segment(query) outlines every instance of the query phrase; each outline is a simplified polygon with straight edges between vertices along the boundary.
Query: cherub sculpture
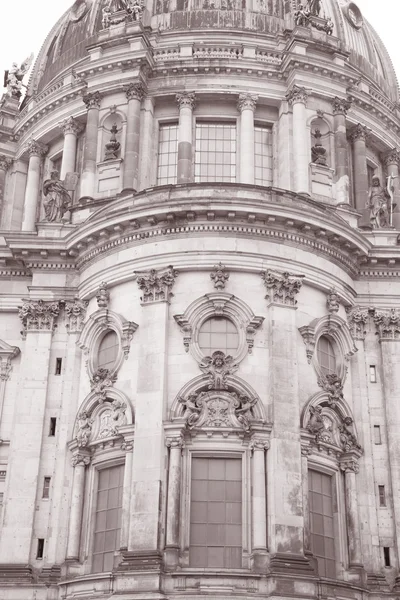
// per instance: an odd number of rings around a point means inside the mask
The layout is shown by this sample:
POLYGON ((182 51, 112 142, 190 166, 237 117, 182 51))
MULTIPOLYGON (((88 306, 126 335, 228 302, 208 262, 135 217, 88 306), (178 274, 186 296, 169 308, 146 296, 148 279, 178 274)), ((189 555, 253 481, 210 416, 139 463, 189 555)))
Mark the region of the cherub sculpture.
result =
POLYGON ((113 433, 116 434, 118 433, 118 427, 126 424, 126 404, 117 399, 113 401, 112 406, 113 433))
POLYGON ((23 81, 24 76, 27 74, 32 64, 34 56, 32 53, 19 67, 18 63, 14 62, 9 70, 6 70, 4 74, 4 87, 7 87, 7 92, 9 96, 19 99, 22 93, 23 81))
POLYGON ((199 396, 196 394, 192 394, 185 398, 179 397, 178 401, 185 407, 185 411, 184 416, 186 420, 186 424, 188 428, 193 428, 196 423, 199 419, 200 414, 202 409, 202 403, 199 404, 199 400, 201 395, 199 396))
POLYGON ((84 447, 88 444, 92 428, 93 420, 89 418, 87 411, 82 411, 78 416, 78 429, 76 438, 79 447, 84 447))
POLYGON ((209 376, 209 382, 208 389, 213 389, 217 390, 228 389, 227 380, 226 381, 227 375, 231 374, 238 369, 238 365, 233 362, 233 357, 229 355, 227 356, 221 351, 216 351, 210 356, 206 356, 200 364, 199 367, 203 372, 209 376))
POLYGON ((100 404, 106 400, 107 394, 107 388, 112 387, 116 379, 115 373, 111 372, 109 369, 103 368, 98 368, 95 372, 91 381, 91 389, 96 395, 100 404))
POLYGON ((310 409, 310 417, 309 421, 307 425, 307 430, 311 433, 317 435, 323 430, 325 429, 324 422, 322 416, 322 408, 318 406, 315 407, 311 406, 310 409))
POLYGON ((44 207, 46 219, 49 222, 61 222, 65 214, 69 209, 72 202, 71 196, 66 189, 63 182, 59 178, 59 174, 57 170, 53 170, 50 175, 50 179, 45 180, 43 184, 43 193, 46 199, 44 203, 44 207))
POLYGON ((356 437, 350 428, 353 424, 353 419, 350 417, 345 417, 341 426, 338 427, 340 434, 340 440, 345 451, 349 451, 353 449, 361 450, 361 446, 357 441, 356 437))
POLYGON ((343 391, 343 385, 341 380, 337 374, 331 373, 324 376, 324 380, 319 380, 319 385, 327 392, 328 396, 328 403, 334 408, 338 402, 344 400, 343 391))
POLYGON ((251 414, 251 410, 256 403, 258 398, 250 398, 247 396, 243 396, 237 397, 237 395, 232 392, 232 396, 236 396, 235 400, 235 414, 237 419, 243 428, 246 432, 250 431, 250 422, 249 417, 251 414))

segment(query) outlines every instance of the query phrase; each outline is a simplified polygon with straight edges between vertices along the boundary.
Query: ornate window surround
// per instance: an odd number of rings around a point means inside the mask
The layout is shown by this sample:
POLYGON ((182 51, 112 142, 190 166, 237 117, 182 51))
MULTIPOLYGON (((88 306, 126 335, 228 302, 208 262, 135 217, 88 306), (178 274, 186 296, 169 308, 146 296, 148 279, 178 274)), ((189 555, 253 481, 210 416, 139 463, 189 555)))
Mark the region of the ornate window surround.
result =
POLYGON ((113 372, 117 374, 123 363, 128 357, 133 336, 138 327, 136 323, 128 321, 122 316, 106 308, 102 308, 91 314, 84 326, 78 341, 78 345, 88 356, 87 366, 90 379, 92 380, 98 366, 97 362, 99 347, 103 338, 108 331, 113 331, 117 334, 119 342, 119 349, 113 372))
POLYGON ((184 344, 186 352, 190 351, 195 360, 199 363, 204 359, 204 355, 198 343, 198 338, 200 329, 204 322, 212 317, 224 317, 232 321, 235 325, 238 331, 239 337, 239 346, 237 351, 234 356, 235 362, 241 362, 247 354, 252 352, 255 334, 264 321, 264 317, 255 316, 249 306, 242 300, 231 294, 220 292, 207 294, 197 299, 180 315, 174 315, 175 320, 181 329, 184 337, 184 344))

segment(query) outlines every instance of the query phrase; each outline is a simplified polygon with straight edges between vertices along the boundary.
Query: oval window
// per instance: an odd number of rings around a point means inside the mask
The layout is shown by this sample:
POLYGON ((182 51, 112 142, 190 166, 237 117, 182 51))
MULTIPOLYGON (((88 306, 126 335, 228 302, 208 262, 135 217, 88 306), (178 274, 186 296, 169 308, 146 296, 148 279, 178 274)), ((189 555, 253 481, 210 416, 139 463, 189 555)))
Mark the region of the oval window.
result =
POLYGON ((105 335, 101 341, 99 346, 98 355, 98 368, 105 368, 111 370, 114 366, 118 355, 119 347, 119 342, 117 334, 113 331, 108 331, 105 335))
POLYGON ((325 375, 332 373, 336 373, 336 355, 334 346, 332 342, 329 337, 325 336, 321 336, 318 341, 317 346, 317 356, 319 364, 321 369, 325 375))

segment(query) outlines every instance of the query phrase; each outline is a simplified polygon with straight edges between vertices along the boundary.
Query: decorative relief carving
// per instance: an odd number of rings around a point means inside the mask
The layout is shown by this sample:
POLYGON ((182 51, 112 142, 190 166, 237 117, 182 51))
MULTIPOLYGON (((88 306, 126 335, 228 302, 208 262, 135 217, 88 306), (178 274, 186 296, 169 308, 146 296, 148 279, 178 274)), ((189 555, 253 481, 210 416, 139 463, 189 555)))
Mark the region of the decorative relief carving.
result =
POLYGON ((346 307, 347 318, 352 336, 354 340, 365 340, 366 332, 366 326, 368 319, 369 309, 358 306, 354 307, 346 307))
POLYGON ((218 428, 225 427, 239 428, 247 432, 251 430, 252 410, 257 401, 257 398, 250 398, 244 395, 239 395, 233 392, 221 391, 219 392, 214 391, 210 392, 202 392, 190 395, 186 398, 179 398, 179 402, 185 407, 184 417, 186 422, 186 426, 190 429, 204 427, 218 428))
POLYGON ((203 373, 208 375, 209 382, 208 389, 219 390, 228 389, 227 376, 233 374, 238 368, 238 364, 233 362, 233 357, 229 355, 227 356, 221 351, 216 351, 210 356, 206 356, 200 364, 199 367, 203 373))
POLYGON ((115 373, 105 368, 100 368, 95 371, 90 382, 92 392, 94 392, 100 404, 106 400, 108 388, 112 387, 117 378, 115 373))
POLYGON ((72 457, 71 462, 72 466, 75 467, 78 465, 88 466, 89 465, 91 461, 91 457, 88 455, 86 455, 77 454, 72 457))
POLYGON ((214 286, 217 290, 221 290, 225 288, 226 283, 230 276, 228 271, 225 265, 224 266, 221 262, 217 265, 215 265, 214 270, 210 275, 211 280, 214 282, 214 286))
POLYGON ((296 103, 300 102, 304 104, 308 103, 307 102, 308 97, 308 93, 305 87, 300 87, 296 85, 294 85, 292 89, 286 94, 286 99, 291 106, 296 103))
POLYGON ((343 393, 343 385, 342 381, 336 373, 332 373, 330 374, 326 374, 325 377, 318 380, 318 384, 323 390, 327 392, 328 396, 328 401, 329 405, 335 407, 337 403, 344 400, 343 393))
POLYGON ((27 142, 27 146, 26 146, 28 153, 30 157, 35 156, 42 158, 47 154, 48 150, 48 146, 41 143, 32 138, 27 142))
POLYGON ((134 334, 138 327, 137 323, 125 321, 122 326, 122 337, 121 341, 122 348, 124 355, 125 360, 127 360, 129 355, 131 342, 134 334))
POLYGON ((96 439, 102 439, 119 435, 118 428, 126 424, 126 404, 119 400, 114 400, 109 408, 101 412, 98 416, 99 422, 99 426, 96 439))
POLYGON ((258 98, 258 96, 254 94, 246 93, 240 93, 237 105, 239 112, 241 112, 244 110, 249 109, 253 111, 254 112, 255 111, 258 98))
POLYGON ((6 381, 9 379, 12 369, 12 361, 20 352, 20 348, 11 346, 4 342, 0 341, 0 381, 6 381))
POLYGON ((333 286, 329 291, 327 295, 327 303, 326 301, 328 312, 332 313, 336 313, 339 311, 340 305, 340 297, 337 291, 333 286))
POLYGON ((64 307, 66 319, 66 328, 69 333, 81 332, 84 324, 88 302, 77 298, 72 301, 66 301, 64 307))
POLYGON ((348 452, 355 449, 357 450, 361 450, 361 446, 358 442, 352 430, 353 420, 351 417, 347 416, 343 420, 342 424, 339 426, 340 438, 341 443, 344 450, 348 452))
POLYGON ((4 155, 0 155, 0 170, 7 172, 12 163, 12 159, 9 158, 4 155))
POLYGON ((102 94, 98 91, 90 93, 88 93, 84 94, 82 98, 87 110, 94 109, 99 109, 102 97, 102 94))
POLYGON ((355 141, 361 140, 365 142, 367 139, 369 135, 370 131, 367 127, 363 125, 359 123, 351 130, 350 134, 350 138, 354 144, 355 141))
POLYGON ((296 275, 285 272, 281 273, 269 270, 262 272, 261 275, 268 292, 266 299, 272 302, 288 306, 296 306, 297 302, 296 297, 300 290, 302 285, 302 280, 301 276, 296 275))
POLYGON ((373 318, 376 326, 380 341, 385 340, 400 340, 400 311, 394 309, 386 310, 381 310, 375 309, 374 311, 373 318))
POLYGON ((145 96, 146 92, 146 89, 142 82, 137 82, 135 83, 130 83, 125 89, 126 96, 128 100, 129 101, 135 99, 140 101, 141 102, 145 96))
POLYGON ((256 450, 260 450, 265 451, 269 449, 270 448, 270 444, 269 440, 267 440, 260 438, 253 438, 250 443, 249 447, 253 452, 256 450))
POLYGON ((97 304, 99 308, 108 308, 108 307, 110 296, 108 289, 108 286, 106 282, 102 282, 96 294, 97 304))
POLYGON ((316 343, 315 328, 310 326, 304 326, 298 329, 302 336, 304 343, 306 347, 306 351, 307 361, 310 365, 314 354, 315 348, 316 343))
POLYGON ((58 127, 62 130, 64 136, 68 134, 73 134, 77 136, 83 131, 84 127, 81 123, 71 116, 59 123, 58 127))
POLYGON ((347 115, 348 110, 350 110, 352 104, 351 100, 347 99, 342 99, 336 96, 332 101, 333 109, 333 114, 336 115, 338 114, 347 115))
POLYGON ((344 473, 352 472, 356 474, 360 473, 359 472, 359 464, 357 460, 353 459, 345 459, 340 462, 340 468, 344 473))
POLYGON ((264 317, 254 317, 251 321, 246 328, 246 341, 248 349, 249 354, 251 354, 254 346, 254 341, 255 335, 257 331, 261 326, 264 320, 264 317))
POLYGON ((86 411, 82 411, 82 412, 78 414, 78 419, 76 440, 77 440, 78 447, 86 447, 89 441, 92 429, 93 421, 89 416, 86 411))
POLYGON ((60 306, 60 302, 46 302, 42 300, 35 301, 29 300, 25 300, 23 305, 19 309, 19 316, 21 320, 23 328, 22 334, 25 339, 27 331, 49 331, 53 332, 56 325, 57 318, 59 314, 60 306))
POLYGON ((189 352, 189 347, 192 340, 192 328, 190 324, 186 318, 182 315, 175 315, 174 318, 178 325, 181 329, 184 335, 183 340, 186 353, 187 352, 189 352))
POLYGON ((176 99, 179 109, 186 107, 187 107, 193 110, 195 107, 195 93, 193 92, 184 92, 176 94, 176 99))
POLYGON ((143 293, 141 300, 144 304, 159 301, 168 301, 172 295, 172 291, 171 291, 178 273, 171 265, 167 269, 158 271, 152 269, 147 272, 137 272, 137 281, 139 288, 143 293))

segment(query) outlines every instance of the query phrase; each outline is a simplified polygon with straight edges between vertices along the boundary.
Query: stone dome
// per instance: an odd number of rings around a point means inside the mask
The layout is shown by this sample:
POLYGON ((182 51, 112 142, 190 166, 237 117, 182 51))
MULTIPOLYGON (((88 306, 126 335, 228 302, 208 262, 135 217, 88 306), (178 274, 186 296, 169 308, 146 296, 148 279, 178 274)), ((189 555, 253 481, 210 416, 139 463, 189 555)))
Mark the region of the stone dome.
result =
MULTIPOLYGON (((254 33, 265 34, 265 41, 271 45, 271 50, 283 51, 283 41, 295 27, 294 14, 299 0, 200 0, 147 0, 143 7, 143 25, 157 35, 175 31, 193 32, 197 30, 207 30, 211 34, 228 28, 235 32, 231 43, 239 44, 244 30, 249 37, 254 33)), ((368 77, 393 102, 397 101, 398 91, 396 75, 387 51, 374 29, 364 18, 356 3, 345 0, 321 0, 320 16, 314 20, 308 33, 317 44, 330 42, 322 29, 327 18, 331 18, 334 26, 331 46, 346 55, 350 64, 361 74, 368 77)), ((54 26, 47 37, 38 56, 30 83, 28 95, 33 95, 42 91, 62 73, 88 59, 87 48, 95 43, 102 31, 102 9, 105 4, 104 0, 76 0, 54 26)), ((156 48, 158 39, 153 41, 156 48)))

